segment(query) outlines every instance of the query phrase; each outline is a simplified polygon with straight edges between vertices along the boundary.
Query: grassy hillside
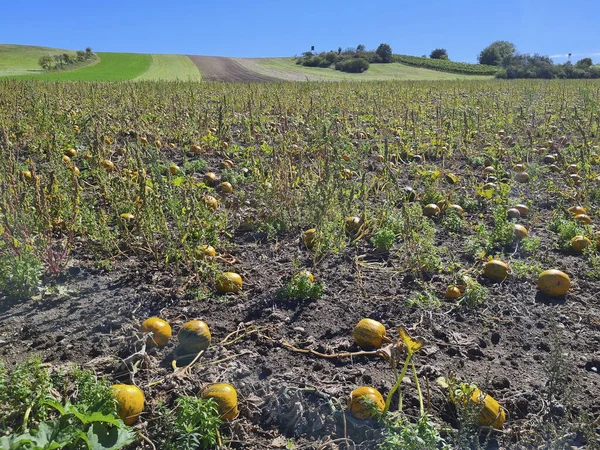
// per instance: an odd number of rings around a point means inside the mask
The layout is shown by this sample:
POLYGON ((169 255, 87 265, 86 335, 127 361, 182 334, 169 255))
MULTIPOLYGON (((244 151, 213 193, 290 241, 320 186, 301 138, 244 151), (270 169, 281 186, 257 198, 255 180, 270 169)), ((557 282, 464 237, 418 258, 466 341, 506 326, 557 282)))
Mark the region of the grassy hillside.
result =
POLYGON ((7 76, 37 73, 41 72, 41 67, 37 64, 40 57, 46 55, 52 55, 66 53, 75 53, 68 50, 44 47, 4 44, 0 44, 0 76, 7 76))
POLYGON ((201 75, 194 63, 186 56, 182 55, 170 55, 152 54, 152 62, 148 70, 135 80, 174 80, 197 81, 201 81, 201 75))
POLYGON ((29 79, 53 81, 120 81, 131 80, 140 76, 148 70, 152 62, 152 57, 148 54, 122 53, 103 53, 96 53, 99 57, 99 61, 92 65, 69 71, 41 73, 40 74, 16 76, 17 79, 29 79))
POLYGON ((393 80, 483 80, 493 78, 489 76, 478 76, 448 73, 396 63, 384 64, 371 64, 369 70, 361 74, 352 74, 325 68, 314 68, 297 65, 294 58, 263 58, 257 59, 238 58, 234 59, 249 69, 259 73, 287 80, 333 81, 352 80, 360 81, 393 80))

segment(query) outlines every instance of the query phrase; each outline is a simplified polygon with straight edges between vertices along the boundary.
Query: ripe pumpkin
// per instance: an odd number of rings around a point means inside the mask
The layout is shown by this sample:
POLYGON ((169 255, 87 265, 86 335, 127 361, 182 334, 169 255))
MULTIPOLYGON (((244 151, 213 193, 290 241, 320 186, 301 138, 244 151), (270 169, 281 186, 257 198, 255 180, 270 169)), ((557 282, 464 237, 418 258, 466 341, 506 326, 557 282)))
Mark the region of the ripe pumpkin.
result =
POLYGON ((360 218, 356 216, 349 216, 345 218, 345 230, 347 234, 352 235, 356 234, 361 226, 361 222, 362 222, 360 218))
POLYGON ((578 214, 574 216, 574 220, 582 224, 588 225, 591 224, 591 218, 586 214, 578 214))
POLYGON ((203 245, 199 247, 199 249, 203 254, 204 256, 208 257, 212 257, 216 256, 216 251, 214 247, 209 245, 203 245))
POLYGON ((144 407, 144 393, 135 385, 116 384, 112 386, 112 394, 115 398, 117 403, 117 411, 119 416, 126 425, 132 425, 136 422, 144 407))
POLYGON ((515 206, 514 209, 517 209, 519 212, 521 217, 527 217, 529 213, 529 209, 526 205, 522 204, 519 204, 515 206))
POLYGON ((573 216, 575 216, 581 214, 587 214, 586 209, 580 206, 573 206, 569 208, 568 207, 568 212, 573 216))
POLYGON ((493 259, 485 263, 483 274, 488 278, 494 281, 502 281, 508 276, 509 266, 505 263, 499 260, 493 259))
POLYGON ((203 389, 200 394, 203 399, 213 398, 217 404, 220 417, 224 421, 230 421, 236 418, 239 412, 238 407, 237 393, 234 387, 227 383, 216 383, 208 386, 203 389))
POLYGON ((575 252, 580 253, 581 253, 588 247, 592 244, 590 240, 587 237, 580 235, 576 236, 574 236, 571 240, 571 247, 575 252))
POLYGON ((390 342, 386 335, 386 330, 383 324, 375 320, 363 317, 355 327, 353 331, 353 338, 357 345, 364 349, 376 349, 381 347, 384 342, 390 342))
POLYGON ((71 158, 75 157, 77 154, 77 153, 76 149, 72 148, 68 148, 70 149, 66 149, 64 153, 65 153, 65 155, 71 158))
POLYGON ((464 211, 462 207, 460 205, 456 204, 452 204, 447 207, 447 210, 453 211, 457 213, 458 215, 462 217, 464 213, 464 211))
POLYGON ((515 224, 513 230, 513 234, 516 238, 521 239, 527 237, 528 233, 527 229, 522 225, 518 224, 515 224))
POLYGON ((348 407, 353 417, 360 419, 371 419, 379 417, 384 410, 385 406, 385 402, 380 392, 375 388, 366 386, 362 386, 352 391, 348 400, 348 407), (374 404, 375 408, 372 407, 374 404))
POLYGON ((500 429, 506 421, 506 415, 504 410, 494 398, 478 389, 474 389, 470 399, 470 401, 481 406, 481 410, 478 417, 478 422, 480 426, 490 426, 496 429, 500 429))
POLYGON ((312 273, 310 271, 306 270, 302 270, 295 275, 297 277, 306 276, 309 280, 310 282, 314 282, 314 277, 312 273))
POLYGON ((240 275, 236 273, 232 272, 224 272, 217 278, 216 285, 217 291, 222 294, 231 293, 235 293, 239 292, 242 287, 242 279, 240 275))
POLYGON ((146 345, 150 348, 157 346, 161 347, 167 344, 172 335, 172 330, 169 324, 163 319, 156 317, 152 317, 145 320, 140 327, 140 333, 154 333, 147 340, 146 345))
POLYGON ((105 170, 109 172, 110 172, 114 171, 115 167, 114 163, 111 161, 107 159, 106 159, 102 161, 102 165, 105 170))
POLYGON ((218 203, 217 199, 209 195, 207 195, 203 197, 204 202, 208 208, 214 211, 218 208, 218 203))
POLYGON ((440 209, 438 205, 436 204, 427 204, 423 209, 423 214, 427 217, 432 217, 436 216, 440 214, 440 209))
POLYGON ((224 169, 233 167, 234 165, 233 161, 226 159, 221 162, 219 166, 222 169, 224 169))
POLYGON ((176 175, 180 172, 180 168, 176 164, 172 164, 169 168, 169 173, 172 175, 176 175))
POLYGON ((517 219, 521 217, 520 211, 516 208, 511 208, 507 210, 507 217, 510 219, 517 219))
POLYGON ((462 295, 460 290, 457 286, 451 285, 452 286, 448 286, 444 296, 447 299, 458 299, 462 295))
POLYGON ((550 269, 545 271, 544 271, 539 275, 538 284, 540 290, 550 296, 561 296, 566 294, 570 287, 570 279, 568 275, 561 271, 554 269, 550 269))
POLYGON ((315 228, 311 228, 303 232, 303 241, 305 245, 308 249, 312 249, 314 246, 316 242, 316 232, 317 232, 315 228))
POLYGON ((222 193, 227 194, 231 194, 233 191, 233 186, 228 182, 222 182, 219 186, 219 191, 222 193))
POLYGON ((529 180, 529 176, 527 172, 516 172, 514 176, 515 180, 520 183, 527 183, 529 180))
POLYGON ((551 155, 548 155, 544 156, 543 161, 546 164, 553 164, 556 162, 556 158, 555 156, 550 154, 551 155))
POLYGON ((211 340, 211 334, 208 326, 204 321, 198 320, 193 320, 185 323, 180 330, 178 334, 178 339, 182 348, 186 351, 192 353, 197 353, 206 349, 210 346, 211 340))
POLYGON ((216 184, 218 180, 218 178, 216 174, 212 172, 209 172, 204 175, 204 183, 208 186, 214 187, 216 184))
POLYGON ((193 145, 190 147, 190 151, 193 153, 198 154, 202 153, 202 148, 198 145, 193 145))

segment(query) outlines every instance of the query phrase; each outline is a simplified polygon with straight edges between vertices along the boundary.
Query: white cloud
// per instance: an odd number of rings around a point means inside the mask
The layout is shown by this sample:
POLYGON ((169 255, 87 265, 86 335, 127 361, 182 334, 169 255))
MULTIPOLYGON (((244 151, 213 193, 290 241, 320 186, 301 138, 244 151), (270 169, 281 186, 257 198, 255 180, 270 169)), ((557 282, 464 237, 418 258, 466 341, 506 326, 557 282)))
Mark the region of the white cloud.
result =
MULTIPOLYGON (((573 53, 571 54, 571 58, 575 58, 596 57, 600 56, 600 52, 592 52, 588 53, 573 53)), ((568 58, 569 54, 557 54, 555 55, 550 55, 550 58, 555 59, 559 59, 568 58)))

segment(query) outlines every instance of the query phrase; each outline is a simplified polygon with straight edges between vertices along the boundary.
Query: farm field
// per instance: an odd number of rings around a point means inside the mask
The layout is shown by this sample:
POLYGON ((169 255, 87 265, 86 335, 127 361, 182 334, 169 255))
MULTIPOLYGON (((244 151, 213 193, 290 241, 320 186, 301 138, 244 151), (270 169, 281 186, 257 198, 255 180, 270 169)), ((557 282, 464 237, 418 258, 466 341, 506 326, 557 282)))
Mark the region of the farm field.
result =
POLYGON ((35 46, 29 46, 5 44, 0 44, 0 76, 9 76, 27 74, 34 72, 41 72, 40 66, 38 65, 38 61, 41 56, 59 54, 70 51, 60 49, 35 46))
POLYGON ((297 64, 293 58, 232 58, 248 69, 261 74, 289 81, 374 81, 397 80, 427 81, 436 80, 482 80, 491 79, 491 76, 467 75, 443 72, 396 63, 386 64, 372 64, 366 72, 359 74, 347 73, 330 69, 307 67, 297 64))
MULTIPOLYGON (((0 358, 0 447, 36 438, 81 416, 66 413, 66 404, 88 413, 103 394, 73 364, 112 384, 137 385, 145 397, 142 414, 131 412, 133 431, 113 417, 114 405, 105 406, 93 419, 111 424, 124 448, 190 448, 202 437, 205 446, 256 449, 480 448, 485 449, 597 448, 600 443, 600 256, 598 232, 600 189, 600 82, 489 81, 290 83, 40 83, 0 79, 0 358), (214 423, 220 428, 186 428, 182 412, 213 383, 230 383, 237 392, 238 409, 196 412, 196 425, 214 423), (376 388, 384 398, 362 404, 346 405, 352 391, 363 386, 376 388), (139 328, 151 316, 165 319, 173 333, 150 335, 139 328), (374 323, 354 330, 364 317, 381 323, 389 340, 374 323), (488 395, 483 404, 470 383, 488 395), (196 322, 205 321, 211 337, 196 322)), ((130 75, 151 64, 146 59, 132 63, 130 75)), ((95 439, 104 425, 83 430, 95 439)))
POLYGON ((146 80, 155 81, 159 80, 170 81, 176 80, 189 81, 200 81, 202 77, 199 71, 190 59, 183 55, 152 54, 152 62, 148 70, 134 80, 146 80))
POLYGON ((21 75, 10 78, 22 80, 28 79, 32 80, 49 81, 125 81, 134 79, 142 75, 150 68, 152 61, 152 56, 148 54, 98 52, 99 61, 91 65, 71 70, 33 74, 29 75, 21 75))

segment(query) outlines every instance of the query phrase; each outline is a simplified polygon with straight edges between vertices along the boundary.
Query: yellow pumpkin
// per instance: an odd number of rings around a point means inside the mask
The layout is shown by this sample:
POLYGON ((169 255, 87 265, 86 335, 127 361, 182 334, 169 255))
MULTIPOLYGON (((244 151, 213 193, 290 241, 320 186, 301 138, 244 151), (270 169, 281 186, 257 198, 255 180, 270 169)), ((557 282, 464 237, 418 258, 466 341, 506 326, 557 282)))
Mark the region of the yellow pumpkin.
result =
POLYGON ((314 246, 316 242, 316 234, 317 232, 315 228, 311 228, 303 232, 303 241, 305 245, 308 249, 312 249, 314 246))
POLYGON ((570 279, 568 275, 561 271, 554 269, 551 269, 544 271, 539 275, 538 282, 539 289, 546 294, 550 296, 561 296, 566 294, 570 287, 570 279))
POLYGON ((140 333, 153 333, 147 340, 146 345, 150 348, 156 346, 162 347, 167 344, 172 335, 172 330, 169 324, 163 319, 156 317, 152 317, 145 320, 140 327, 140 333))
POLYGON ((204 182, 207 186, 211 186, 211 187, 215 186, 218 180, 218 178, 216 174, 212 172, 209 172, 204 175, 204 182))
POLYGON ((499 260, 493 259, 485 263, 483 274, 488 278, 494 281, 503 281, 508 275, 509 270, 509 266, 505 263, 499 260))
POLYGON ((310 271, 306 270, 302 270, 295 275, 297 277, 305 276, 310 280, 308 281, 314 282, 314 277, 312 273, 310 271))
POLYGON ((527 217, 529 213, 529 209, 526 205, 522 204, 519 204, 515 206, 514 209, 517 209, 519 212, 521 217, 527 217))
POLYGON ((169 173, 172 175, 176 175, 180 172, 180 168, 176 164, 172 164, 169 168, 169 173))
POLYGON ((439 205, 435 204, 427 204, 423 209, 423 214, 427 217, 433 217, 439 215, 440 211, 439 205))
POLYGON ((216 256, 216 251, 214 247, 209 245, 203 245, 199 247, 199 249, 203 254, 204 256, 208 257, 212 257, 216 256))
POLYGON ((386 336, 386 330, 383 324, 373 319, 363 318, 359 322, 355 327, 353 331, 353 338, 357 345, 364 349, 376 349, 381 347, 384 342, 389 342, 390 340, 386 336))
POLYGON ((107 159, 106 159, 102 161, 102 165, 105 170, 109 172, 110 172, 114 171, 115 167, 114 163, 111 161, 107 159))
POLYGON ((216 285, 217 291, 222 294, 231 293, 236 293, 240 291, 243 283, 240 275, 236 273, 232 272, 224 272, 217 278, 216 285))
POLYGON ((580 235, 576 236, 574 236, 571 240, 571 248, 577 253, 581 253, 588 247, 592 244, 590 240, 587 237, 580 235))
POLYGON ((193 153, 198 154, 202 153, 202 148, 198 145, 193 145, 190 147, 190 151, 193 153))
POLYGON ((451 285, 452 286, 448 286, 444 296, 447 299, 456 299, 460 298, 461 294, 460 290, 457 286, 451 285))
POLYGON ((581 214, 587 214, 586 209, 580 206, 573 206, 569 208, 568 207, 568 211, 571 215, 575 216, 581 214))
POLYGON ((181 346, 185 351, 192 353, 197 353, 206 349, 210 346, 211 340, 211 335, 209 327, 204 321, 198 320, 193 320, 185 323, 180 330, 178 334, 178 339, 181 346))
POLYGON ((580 223, 581 224, 587 225, 591 224, 591 218, 586 214, 578 214, 574 216, 574 220, 580 223))
POLYGON ((516 172, 514 176, 515 180, 520 183, 527 183, 529 180, 529 176, 527 172, 516 172))
POLYGON ((504 410, 494 398, 487 394, 482 392, 478 389, 474 389, 470 400, 481 407, 478 418, 479 425, 484 426, 490 426, 496 429, 501 429, 506 420, 506 415, 504 410))
POLYGON ((521 217, 521 215, 520 211, 516 208, 511 208, 507 210, 507 217, 510 219, 517 219, 521 217))
POLYGON ((77 153, 76 149, 72 148, 68 148, 70 149, 66 149, 64 153, 65 153, 65 155, 71 158, 75 157, 77 154, 77 153))
POLYGON ((223 160, 219 165, 221 169, 224 169, 233 167, 234 165, 233 161, 229 160, 223 160))
POLYGON ((132 425, 136 422, 144 407, 144 393, 135 385, 116 384, 112 386, 112 394, 116 400, 117 404, 117 411, 119 416, 126 425, 132 425))
POLYGON ((228 182, 222 182, 219 186, 219 191, 222 193, 227 194, 231 194, 233 191, 233 186, 228 182))
POLYGON ((217 199, 209 195, 207 195, 203 197, 204 202, 208 208, 214 211, 218 208, 218 203, 217 199))
POLYGON ((347 234, 352 235, 356 234, 360 228, 362 222, 360 218, 355 216, 349 216, 345 218, 345 230, 347 234))
POLYGON ((234 387, 227 383, 216 383, 208 386, 203 389, 200 394, 203 399, 213 398, 217 405, 220 417, 224 421, 230 421, 236 418, 239 412, 238 405, 237 393, 234 387))
POLYGON ((457 213, 458 215, 462 217, 464 213, 464 211, 462 207, 460 205, 456 204, 452 204, 448 206, 447 210, 453 211, 457 213))
POLYGON ((353 417, 360 419, 371 419, 379 417, 384 410, 385 406, 385 402, 380 392, 375 388, 366 386, 362 386, 352 391, 348 401, 348 407, 353 417))
POLYGON ((521 239, 527 237, 528 233, 527 229, 522 225, 518 224, 515 224, 513 230, 513 234, 516 238, 521 239))

